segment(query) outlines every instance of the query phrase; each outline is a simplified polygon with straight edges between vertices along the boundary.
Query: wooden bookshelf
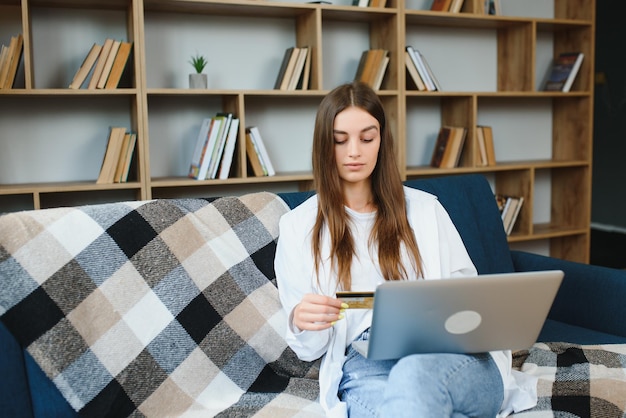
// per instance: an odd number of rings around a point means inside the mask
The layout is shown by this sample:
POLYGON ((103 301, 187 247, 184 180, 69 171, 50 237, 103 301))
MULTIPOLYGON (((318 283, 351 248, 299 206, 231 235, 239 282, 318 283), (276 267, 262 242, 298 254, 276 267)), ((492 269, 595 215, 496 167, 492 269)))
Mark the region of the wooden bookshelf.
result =
POLYGON ((493 17, 482 12, 482 0, 465 0, 461 13, 435 12, 418 8, 420 1, 388 0, 385 8, 354 7, 349 0, 338 0, 332 6, 291 1, 221 0, 136 0, 92 1, 0 1, 0 43, 21 32, 24 37, 24 52, 15 89, 0 89, 0 124, 6 134, 0 138, 0 212, 106 201, 233 194, 256 190, 285 191, 305 190, 311 186, 310 151, 314 114, 319 101, 332 87, 353 77, 362 51, 371 48, 388 49, 390 60, 379 94, 390 118, 404 179, 483 172, 497 193, 525 196, 525 202, 509 241, 513 247, 537 244, 556 257, 588 263, 590 234, 595 2, 586 0, 553 0, 548 14, 543 0, 532 0, 523 11, 493 17), (219 112, 232 112, 241 120, 231 179, 194 181, 186 176, 194 141, 201 119, 219 112), (115 90, 68 89, 68 84, 90 45, 107 37, 133 41, 130 80, 115 90), (137 133, 136 165, 128 183, 105 185, 95 183, 104 152, 108 127, 121 124, 137 133), (281 91, 272 88, 283 52, 288 45, 312 47, 309 90, 281 91), (442 124, 463 126, 469 129, 458 168, 437 170, 428 166, 436 133, 442 124), (570 93, 541 92, 542 79, 552 56, 573 50, 585 53, 582 67, 570 93), (276 177, 255 177, 247 170, 244 127, 259 125, 277 171, 276 177), (442 85, 442 91, 422 92, 409 88, 404 59, 405 45, 413 45, 425 55, 442 85), (208 55, 208 90, 187 89, 185 79, 192 69, 187 60, 197 52, 208 55), (481 166, 475 126, 492 125, 498 162, 495 166, 481 166), (47 41, 45 32, 58 30, 75 43, 47 41))

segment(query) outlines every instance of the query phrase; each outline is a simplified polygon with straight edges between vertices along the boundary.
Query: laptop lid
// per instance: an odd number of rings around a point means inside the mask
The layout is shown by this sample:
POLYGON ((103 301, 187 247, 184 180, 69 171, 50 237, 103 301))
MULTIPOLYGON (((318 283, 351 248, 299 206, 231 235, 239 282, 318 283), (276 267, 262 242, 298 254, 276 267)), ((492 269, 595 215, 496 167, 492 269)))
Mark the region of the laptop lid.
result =
POLYGON ((509 349, 513 350, 528 348, 536 341, 561 283, 564 274, 561 270, 483 275, 471 277, 450 279, 385 282, 377 287, 374 298, 373 317, 368 341, 356 341, 352 345, 366 357, 372 359, 395 359, 417 353, 475 353, 509 349))

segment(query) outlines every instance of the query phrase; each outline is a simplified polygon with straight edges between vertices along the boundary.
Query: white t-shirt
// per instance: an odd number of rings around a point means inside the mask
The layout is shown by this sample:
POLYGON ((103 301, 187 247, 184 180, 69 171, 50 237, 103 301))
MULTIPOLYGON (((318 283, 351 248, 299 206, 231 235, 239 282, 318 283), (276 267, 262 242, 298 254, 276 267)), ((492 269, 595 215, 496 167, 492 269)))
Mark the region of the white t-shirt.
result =
MULTIPOLYGON (((328 232, 324 234, 321 245, 322 264, 319 269, 319 282, 315 276, 311 243, 311 234, 317 214, 317 197, 313 196, 280 219, 280 230, 275 261, 275 269, 281 302, 290 320, 292 311, 306 293, 313 293, 335 296, 337 281, 329 261, 330 246, 328 232)), ((476 270, 457 231, 445 210, 434 195, 405 186, 404 190, 409 222, 414 232, 420 252, 425 279, 434 279, 477 275, 476 270)), ((301 360, 310 361, 323 357, 320 370, 320 402, 329 417, 347 417, 346 406, 337 396, 347 346, 371 324, 371 310, 350 309, 345 312, 345 317, 329 329, 321 331, 297 331, 288 326, 286 340, 301 360)), ((375 214, 362 214, 347 209, 353 222, 351 229, 356 246, 357 258, 353 263, 351 270, 353 284, 351 290, 372 290, 384 280, 378 267, 377 248, 369 249, 368 241, 375 214)), ((501 410, 501 416, 533 407, 537 403, 536 378, 511 370, 512 360, 510 351, 491 352, 504 381, 504 400, 501 410)), ((418 279, 416 272, 409 271, 409 281, 418 279)), ((405 266, 410 266, 406 252, 402 256, 405 266)))

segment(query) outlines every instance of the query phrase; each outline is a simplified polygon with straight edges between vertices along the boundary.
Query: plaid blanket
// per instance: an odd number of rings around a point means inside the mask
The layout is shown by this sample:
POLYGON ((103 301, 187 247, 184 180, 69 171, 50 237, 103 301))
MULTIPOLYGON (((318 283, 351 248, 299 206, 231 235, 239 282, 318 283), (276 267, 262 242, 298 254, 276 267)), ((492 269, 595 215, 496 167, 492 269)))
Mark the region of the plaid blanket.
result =
POLYGON ((273 268, 273 260, 280 216, 289 209, 278 196, 268 193, 255 193, 238 198, 153 200, 23 212, 0 216, 0 319, 29 352, 75 410, 84 416, 272 416, 319 416, 317 372, 319 364, 299 361, 283 339, 286 319, 279 302, 273 268))
POLYGON ((538 405, 530 410, 515 414, 516 418, 572 417, 589 418, 626 418, 626 344, 604 345, 588 345, 584 346, 566 343, 536 343, 531 349, 517 353, 514 357, 514 367, 539 378, 538 389, 538 405))

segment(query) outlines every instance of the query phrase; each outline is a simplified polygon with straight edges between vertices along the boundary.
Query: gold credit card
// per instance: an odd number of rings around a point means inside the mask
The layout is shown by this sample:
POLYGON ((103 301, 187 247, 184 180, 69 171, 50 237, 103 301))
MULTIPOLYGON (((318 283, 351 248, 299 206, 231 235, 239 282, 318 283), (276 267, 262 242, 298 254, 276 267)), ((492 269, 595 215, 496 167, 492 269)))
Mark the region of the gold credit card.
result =
POLYGON ((361 292, 343 291, 339 291, 335 294, 337 298, 342 300, 344 303, 348 304, 349 308, 356 309, 369 309, 373 308, 374 296, 374 292, 361 292))

